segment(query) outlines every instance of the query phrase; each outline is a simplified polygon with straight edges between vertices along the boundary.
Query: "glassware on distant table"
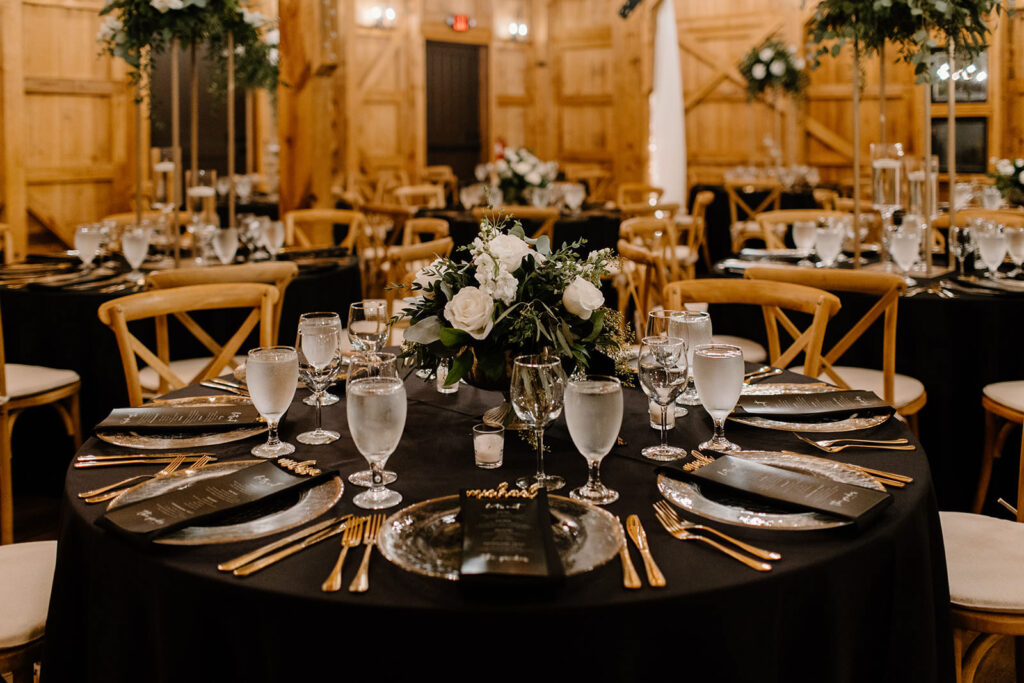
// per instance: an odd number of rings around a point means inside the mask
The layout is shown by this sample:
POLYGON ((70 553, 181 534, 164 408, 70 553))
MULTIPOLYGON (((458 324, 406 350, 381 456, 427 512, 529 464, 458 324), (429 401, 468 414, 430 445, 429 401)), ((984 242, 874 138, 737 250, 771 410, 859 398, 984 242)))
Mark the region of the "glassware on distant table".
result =
POLYGON ((350 304, 348 319, 348 337, 353 349, 360 353, 367 353, 372 354, 381 350, 386 343, 389 332, 386 305, 385 301, 367 300, 350 304))
POLYGON ((269 429, 267 442, 253 448, 250 452, 255 456, 269 458, 290 454, 296 450, 292 444, 280 440, 278 434, 279 421, 288 409, 294 396, 298 380, 298 356, 295 348, 284 346, 260 347, 249 351, 246 366, 246 382, 254 406, 267 422, 269 429))
POLYGON ((820 267, 828 268, 833 266, 842 249, 843 242, 845 237, 845 230, 844 226, 838 224, 815 228, 815 235, 814 250, 820 260, 820 267))
POLYGON ((959 182, 954 185, 953 197, 955 204, 955 208, 958 210, 966 208, 974 197, 975 188, 973 183, 969 182, 959 182))
POLYGON ((179 176, 177 172, 176 151, 173 147, 153 148, 151 159, 152 163, 153 191, 153 199, 152 204, 153 208, 165 212, 170 212, 175 207, 178 191, 179 176))
POLYGON ((254 183, 251 175, 243 174, 240 175, 236 174, 234 178, 234 182, 239 202, 246 205, 250 202, 254 183))
POLYGON ((614 377, 595 375, 584 375, 571 378, 565 386, 564 405, 566 423, 573 443, 588 462, 588 480, 586 484, 570 492, 570 498, 598 505, 609 504, 618 499, 620 494, 601 483, 599 470, 601 462, 615 444, 621 427, 623 412, 623 397, 620 381, 614 377))
POLYGON ((950 253, 958 262, 959 266, 958 274, 962 277, 966 277, 965 264, 965 258, 973 252, 973 244, 970 232, 970 228, 963 226, 953 226, 950 229, 948 244, 950 253))
POLYGON ((192 215, 192 222, 197 223, 216 224, 218 220, 216 214, 216 189, 217 175, 215 170, 200 169, 193 175, 190 171, 186 173, 188 207, 192 215))
POLYGON ((575 215, 579 213, 583 203, 586 198, 586 190, 585 186, 579 183, 565 183, 563 186, 563 199, 569 211, 575 215))
MULTIPOLYGON (((370 378, 399 378, 398 361, 395 354, 386 352, 380 352, 373 354, 364 354, 353 357, 349 362, 346 382, 346 386, 353 381, 370 378)), ((371 487, 373 483, 372 472, 369 468, 349 475, 348 480, 352 484, 363 487, 371 487)), ((381 472, 383 484, 388 485, 397 480, 397 473, 382 468, 381 472)))
POLYGON ((724 422, 736 405, 743 387, 744 366, 742 350, 738 346, 723 344, 709 344, 697 348, 694 355, 693 372, 698 393, 702 404, 714 422, 714 434, 712 438, 700 444, 697 448, 725 452, 740 450, 739 446, 726 439, 724 433, 724 422))
POLYGON ((559 416, 562 412, 566 379, 559 358, 547 355, 521 355, 514 359, 510 385, 510 401, 517 416, 532 430, 537 458, 537 474, 517 479, 517 485, 526 490, 535 484, 549 491, 564 487, 564 480, 561 476, 546 474, 544 470, 544 448, 543 439, 545 427, 559 416))
POLYGON ((239 245, 238 232, 237 228, 229 227, 215 233, 212 240, 214 252, 222 265, 228 265, 234 262, 235 257, 239 245))
POLYGON ((934 217, 936 213, 935 207, 938 195, 938 157, 934 154, 931 158, 931 189, 930 202, 928 201, 926 184, 927 170, 924 157, 905 157, 904 162, 907 175, 907 182, 908 194, 906 203, 908 212, 921 215, 934 217))
POLYGON ((901 144, 880 144, 876 143, 870 145, 872 164, 873 207, 881 212, 884 217, 891 217, 894 211, 903 206, 901 191, 902 187, 901 177, 903 168, 903 160, 904 152, 901 144))
POLYGON ((641 342, 638 360, 638 371, 641 387, 647 396, 661 406, 661 441, 659 445, 647 447, 642 450, 644 457, 658 461, 669 461, 683 457, 686 453, 685 449, 669 446, 667 442, 667 410, 684 388, 687 380, 686 342, 679 338, 666 336, 662 337, 647 336, 641 342))
POLYGON ((974 237, 977 244, 978 252, 988 269, 988 277, 992 279, 999 277, 998 269, 1007 255, 1008 247, 1008 241, 1001 226, 995 225, 983 230, 975 232, 974 237))
POLYGON ((922 231, 915 225, 904 225, 889 234, 889 249, 891 257, 901 272, 908 286, 913 286, 918 283, 910 275, 913 266, 918 262, 920 255, 922 231))
POLYGON ((104 238, 103 227, 98 224, 85 224, 77 226, 74 238, 74 245, 76 250, 85 270, 90 270, 93 266, 93 262, 100 251, 104 238))
POLYGON ((1003 200, 1002 195, 999 189, 993 186, 986 186, 981 193, 981 202, 984 209, 993 210, 999 209, 1002 205, 1003 200))
POLYGON ((1024 228, 1004 228, 1004 234, 1007 240, 1008 253, 1015 266, 1014 270, 1007 274, 1007 277, 1016 278, 1022 271, 1022 265, 1024 265, 1024 228))
POLYGON ((273 221, 265 225, 262 238, 262 243, 273 260, 284 246, 286 236, 284 224, 280 221, 273 221))
POLYGON ((320 445, 335 442, 340 436, 337 431, 322 429, 322 395, 336 374, 341 357, 341 325, 339 316, 332 312, 314 312, 300 315, 297 342, 298 360, 301 379, 313 393, 316 408, 314 430, 299 434, 296 438, 301 444, 320 445))
POLYGON ((817 223, 813 221, 795 221, 792 227, 792 238, 796 248, 806 253, 798 263, 801 266, 811 266, 810 257, 814 255, 814 248, 816 240, 817 223))
POLYGON ((147 220, 140 224, 126 226, 121 236, 122 254, 132 270, 125 278, 137 283, 143 279, 143 273, 139 270, 147 255, 151 236, 151 226, 147 220))
POLYGON ((401 494, 386 488, 382 474, 383 467, 400 442, 406 421, 407 401, 404 384, 399 377, 363 377, 347 383, 346 394, 347 418, 350 432, 357 448, 371 466, 372 485, 370 489, 355 496, 352 501, 356 506, 366 509, 381 509, 395 506, 403 500, 401 494))
MULTIPOLYGON (((667 336, 684 339, 687 346, 687 366, 692 368, 694 350, 698 346, 712 343, 712 324, 710 315, 706 312, 694 311, 681 311, 671 317, 667 336)), ((676 404, 691 405, 699 405, 700 401, 695 389, 691 372, 688 376, 686 387, 676 400, 676 404)), ((677 410, 676 417, 681 416, 677 410)))
POLYGON ((501 467, 503 460, 504 428, 499 425, 490 425, 481 423, 473 426, 473 441, 475 464, 478 468, 493 469, 501 467))

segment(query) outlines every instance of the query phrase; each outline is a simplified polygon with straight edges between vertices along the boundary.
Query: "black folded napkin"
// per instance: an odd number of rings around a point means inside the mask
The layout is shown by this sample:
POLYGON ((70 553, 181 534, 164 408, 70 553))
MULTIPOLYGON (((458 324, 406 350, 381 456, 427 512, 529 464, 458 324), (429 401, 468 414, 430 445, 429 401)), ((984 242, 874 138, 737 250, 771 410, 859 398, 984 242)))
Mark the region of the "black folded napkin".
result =
POLYGON ((460 515, 463 534, 462 562, 460 568, 460 581, 462 586, 470 589, 483 586, 507 587, 511 586, 538 587, 557 583, 564 577, 564 570, 555 547, 546 490, 541 489, 530 491, 509 488, 503 483, 494 489, 461 490, 460 495, 460 515))
POLYGON ((857 527, 861 527, 876 518, 892 501, 891 495, 881 491, 839 482, 829 479, 754 462, 743 458, 723 455, 709 464, 689 472, 676 465, 659 467, 658 472, 680 480, 692 478, 723 490, 733 491, 795 511, 816 511, 849 520, 857 527))
POLYGON ((856 414, 863 416, 882 414, 892 415, 894 408, 872 392, 856 390, 830 392, 802 394, 764 395, 747 395, 740 398, 734 413, 738 415, 747 415, 771 418, 793 418, 798 417, 821 418, 844 418, 856 414))
POLYGON ((150 541, 182 527, 198 525, 233 515, 289 493, 295 493, 336 475, 334 470, 325 472, 315 467, 304 466, 291 459, 282 458, 261 463, 217 477, 212 477, 198 481, 189 486, 108 511, 98 520, 99 524, 134 541, 141 542, 150 541))
POLYGON ((209 405, 155 405, 132 408, 119 408, 112 410, 108 416, 96 426, 96 430, 111 431, 157 432, 208 431, 223 429, 234 429, 261 424, 262 420, 256 408, 250 404, 211 404, 209 405))

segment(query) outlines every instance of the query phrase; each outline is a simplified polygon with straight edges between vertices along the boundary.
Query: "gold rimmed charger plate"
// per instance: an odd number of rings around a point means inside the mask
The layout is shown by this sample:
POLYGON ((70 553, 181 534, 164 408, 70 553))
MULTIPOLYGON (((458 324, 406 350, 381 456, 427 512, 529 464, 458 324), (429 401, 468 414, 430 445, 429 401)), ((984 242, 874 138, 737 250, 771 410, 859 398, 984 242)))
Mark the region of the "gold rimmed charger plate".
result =
MULTIPOLYGON (((97 431, 96 436, 101 440, 114 445, 130 448, 145 449, 174 449, 191 448, 222 444, 246 439, 264 433, 268 429, 264 424, 228 430, 195 434, 183 432, 179 435, 155 434, 132 432, 97 431)), ((153 400, 149 405, 249 405, 252 401, 247 397, 232 395, 216 395, 153 400)))
MULTIPOLYGON (((402 569, 425 576, 455 581, 459 579, 462 547, 462 531, 458 516, 460 509, 458 496, 453 495, 420 502, 398 511, 385 520, 378 536, 378 547, 385 558, 402 569)), ((549 511, 556 521, 552 525, 555 545, 567 577, 588 572, 616 557, 625 540, 620 526, 615 517, 602 508, 560 496, 548 495, 549 511)))
MULTIPOLYGON (((294 503, 283 508, 251 519, 223 525, 196 525, 182 528, 154 540, 156 544, 186 546, 230 543, 255 539, 280 532, 309 522, 331 509, 341 498, 344 488, 341 478, 336 476, 299 493, 298 498, 294 503)), ((112 510, 123 506, 187 487, 199 481, 228 474, 264 461, 260 460, 243 460, 239 461, 211 463, 195 471, 183 470, 145 481, 128 489, 109 503, 108 510, 112 510)))

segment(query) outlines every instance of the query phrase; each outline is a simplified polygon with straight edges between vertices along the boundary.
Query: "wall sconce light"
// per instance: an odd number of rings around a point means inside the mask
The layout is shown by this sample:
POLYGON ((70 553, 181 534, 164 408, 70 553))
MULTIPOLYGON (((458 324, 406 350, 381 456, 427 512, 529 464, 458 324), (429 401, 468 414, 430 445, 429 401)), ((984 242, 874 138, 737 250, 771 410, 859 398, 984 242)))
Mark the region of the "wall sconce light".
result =
POLYGON ((364 12, 362 24, 364 26, 382 29, 391 29, 395 27, 397 16, 395 9, 391 6, 379 5, 373 5, 364 12))
POLYGON ((508 24, 508 35, 509 39, 514 41, 525 40, 528 34, 528 27, 526 23, 513 21, 508 24))

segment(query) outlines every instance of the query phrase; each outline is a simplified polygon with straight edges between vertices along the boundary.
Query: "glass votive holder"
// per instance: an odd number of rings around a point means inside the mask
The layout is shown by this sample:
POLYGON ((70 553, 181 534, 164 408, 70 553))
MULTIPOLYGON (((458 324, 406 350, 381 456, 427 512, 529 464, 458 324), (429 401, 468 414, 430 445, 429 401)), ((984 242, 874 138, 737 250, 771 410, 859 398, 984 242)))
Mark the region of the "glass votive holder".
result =
POLYGON ((445 379, 449 372, 449 368, 448 364, 442 362, 437 366, 436 381, 436 392, 443 394, 453 394, 458 392, 459 386, 458 380, 451 385, 445 385, 445 379))
MULTIPOLYGON (((660 405, 651 399, 649 403, 650 428, 661 431, 662 409, 660 405)), ((665 427, 667 430, 675 428, 675 405, 671 404, 666 411, 666 423, 665 427)))
POLYGON ((504 430, 503 426, 495 426, 484 424, 478 424, 473 426, 473 442, 475 461, 476 466, 485 469, 492 469, 500 467, 503 461, 504 430))

